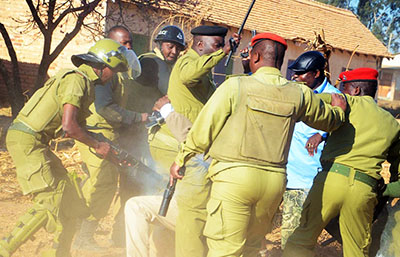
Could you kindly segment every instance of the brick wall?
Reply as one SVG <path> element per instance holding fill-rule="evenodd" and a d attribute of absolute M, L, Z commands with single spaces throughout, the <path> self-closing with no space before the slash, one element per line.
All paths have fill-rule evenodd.
<path fill-rule="evenodd" d="M 22 62 L 19 62 L 19 67 L 21 83 L 22 90 L 23 92 L 27 92 L 32 86 L 37 73 L 38 68 L 38 64 Z M 0 106 L 6 106 L 8 102 L 8 93 L 2 76 L 0 76 Z M 12 79 L 12 66 L 10 61 L 5 60 L 3 62 L 9 72 L 10 79 Z"/>

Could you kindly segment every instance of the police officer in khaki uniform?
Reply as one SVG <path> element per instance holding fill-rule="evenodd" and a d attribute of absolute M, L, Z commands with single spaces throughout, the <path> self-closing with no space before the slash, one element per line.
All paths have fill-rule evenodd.
<path fill-rule="evenodd" d="M 95 87 L 95 101 L 89 108 L 92 114 L 86 120 L 87 126 L 90 132 L 96 133 L 100 133 L 106 138 L 117 143 L 119 136 L 119 129 L 122 127 L 129 127 L 136 123 L 140 123 L 147 120 L 147 113 L 140 113 L 126 109 L 127 96 L 126 93 L 133 84 L 133 79 L 139 76 L 141 72 L 140 64 L 135 54 L 131 59 L 135 61 L 131 66 L 131 70 L 115 74 L 111 80 L 102 87 Z M 77 141 L 77 145 L 88 173 L 88 177 L 85 182 L 82 188 L 83 195 L 90 210 L 90 217 L 82 222 L 81 228 L 80 232 L 74 242 L 73 248 L 88 250 L 102 250 L 97 244 L 93 237 L 99 220 L 107 215 L 107 213 L 117 188 L 119 174 L 121 170 L 117 165 L 105 159 L 100 158 L 92 151 L 90 147 Z M 131 34 L 128 29 L 119 25 L 110 29 L 107 36 L 131 50 L 132 40 Z"/>
<path fill-rule="evenodd" d="M 391 201 L 386 205 L 388 212 L 387 222 L 381 236 L 380 241 L 380 248 L 375 257 L 393 257 L 400 256 L 400 200 L 399 202 L 400 194 L 400 182 L 399 178 L 400 160 L 399 156 L 400 154 L 400 142 L 397 142 L 397 144 L 391 147 L 390 154 L 392 157 L 387 159 L 391 164 L 390 166 L 391 182 L 386 185 L 386 188 L 382 195 L 383 196 L 387 196 L 393 198 L 398 198 Z"/>
<path fill-rule="evenodd" d="M 182 178 L 178 173 L 179 168 L 188 164 L 190 159 L 197 153 L 206 152 L 212 159 L 208 174 L 212 181 L 211 194 L 207 206 L 207 220 L 204 231 L 209 249 L 208 256 L 256 256 L 263 238 L 270 228 L 272 218 L 278 207 L 285 189 L 286 178 L 285 167 L 294 125 L 296 121 L 302 121 L 311 126 L 329 131 L 338 128 L 344 120 L 344 111 L 338 107 L 330 108 L 314 95 L 308 87 L 284 79 L 279 70 L 282 64 L 285 50 L 287 46 L 285 40 L 279 36 L 269 33 L 262 33 L 254 37 L 251 42 L 250 65 L 252 76 L 239 76 L 229 79 L 222 84 L 206 104 L 195 121 L 171 169 L 171 177 Z M 342 108 L 346 107 L 345 100 L 335 96 Z M 197 192 L 186 192 L 192 194 Z"/>
<path fill-rule="evenodd" d="M 46 251 L 45 256 L 69 256 L 69 250 L 76 226 L 75 222 L 77 217 L 84 217 L 88 215 L 88 210 L 79 191 L 78 184 L 73 174 L 68 174 L 61 162 L 49 148 L 49 141 L 60 136 L 64 132 L 66 136 L 76 139 L 89 146 L 101 156 L 107 157 L 110 147 L 107 143 L 100 142 L 91 137 L 83 126 L 90 113 L 88 108 L 94 99 L 94 85 L 101 85 L 110 80 L 114 73 L 128 70 L 128 63 L 126 55 L 127 49 L 111 39 L 102 39 L 90 48 L 88 54 L 74 55 L 71 60 L 78 69 L 74 70 L 64 70 L 48 80 L 44 86 L 35 93 L 20 112 L 9 129 L 6 140 L 7 147 L 17 168 L 17 178 L 24 194 L 32 194 L 34 203 L 33 207 L 21 217 L 17 225 L 10 234 L 0 241 L 0 256 L 9 256 L 41 227 L 45 227 L 48 232 L 56 232 L 55 242 L 52 249 Z"/>
<path fill-rule="evenodd" d="M 159 215 L 160 204 L 163 198 L 162 194 L 162 190 L 157 193 L 152 195 L 144 195 L 132 197 L 126 202 L 125 211 L 126 253 L 128 257 L 134 257 L 138 256 L 145 257 L 161 256 L 165 257 L 170 256 L 175 256 L 175 244 L 174 235 L 177 213 L 177 205 L 174 196 L 171 200 L 166 217 Z M 175 139 L 181 143 L 185 140 L 187 133 L 193 124 L 182 115 L 174 111 L 166 95 L 156 101 L 153 110 L 160 113 Z M 163 190 L 169 179 L 166 175 L 161 184 Z"/>
<path fill-rule="evenodd" d="M 230 45 L 225 45 L 224 38 L 227 32 L 227 28 L 216 26 L 200 26 L 192 29 L 193 39 L 193 44 L 186 54 L 179 58 L 172 71 L 167 94 L 176 113 L 182 114 L 192 123 L 204 105 L 216 89 L 211 76 L 211 69 L 216 66 L 218 62 L 222 60 L 230 50 Z M 203 161 L 203 157 L 199 155 L 192 159 L 187 167 L 185 179 L 177 185 L 175 196 L 178 206 L 178 215 L 176 223 L 175 243 L 176 247 L 176 256 L 180 257 L 187 256 L 205 256 L 207 252 L 203 232 L 206 216 L 206 203 L 209 195 L 210 183 L 205 177 L 209 164 Z M 177 153 L 179 148 L 178 140 L 173 135 L 167 125 L 162 125 L 159 131 L 149 137 L 150 150 L 154 159 L 168 171 L 170 165 Z M 234 33 L 234 37 L 237 42 L 239 37 Z"/>
<path fill-rule="evenodd" d="M 340 215 L 339 219 L 340 231 L 343 242 L 343 253 L 345 257 L 367 257 L 371 238 L 371 225 L 375 206 L 377 202 L 377 194 L 379 185 L 381 165 L 386 159 L 390 162 L 398 164 L 400 153 L 400 126 L 391 114 L 378 106 L 374 100 L 377 87 L 377 79 L 378 73 L 375 69 L 367 68 L 360 68 L 350 71 L 343 72 L 339 75 L 342 82 L 341 91 L 346 94 L 349 107 L 344 125 L 330 134 L 321 157 L 322 171 L 317 174 L 312 187 L 304 204 L 300 225 L 289 238 L 283 256 L 315 256 L 313 249 L 322 230 L 332 218 Z M 392 195 L 392 189 L 399 190 L 399 183 L 390 183 L 384 194 Z M 320 95 L 328 101 L 330 103 L 330 95 Z"/>

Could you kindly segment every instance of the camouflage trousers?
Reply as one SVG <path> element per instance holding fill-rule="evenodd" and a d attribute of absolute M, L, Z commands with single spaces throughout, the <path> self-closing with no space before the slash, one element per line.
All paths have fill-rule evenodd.
<path fill-rule="evenodd" d="M 303 208 L 303 204 L 308 194 L 309 189 L 288 189 L 284 192 L 283 199 L 282 219 L 281 232 L 281 248 L 284 249 L 286 242 L 289 237 L 299 225 L 300 221 L 301 213 Z"/>
<path fill-rule="evenodd" d="M 383 232 L 381 238 L 380 248 L 376 256 L 377 257 L 393 257 L 400 256 L 400 201 L 396 201 L 398 202 L 393 206 L 390 204 L 387 205 L 389 215 Z"/>

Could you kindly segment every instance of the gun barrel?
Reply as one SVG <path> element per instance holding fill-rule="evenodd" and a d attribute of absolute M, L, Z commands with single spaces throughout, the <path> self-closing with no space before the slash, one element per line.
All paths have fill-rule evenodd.
<path fill-rule="evenodd" d="M 101 133 L 89 132 L 90 135 L 98 141 L 105 142 L 109 144 L 111 148 L 108 158 L 110 161 L 122 167 L 132 167 L 138 165 L 140 162 L 137 160 L 129 153 L 125 150 L 115 145 L 112 141 L 107 138 Z M 99 156 L 97 153 L 93 152 L 94 154 L 100 158 L 103 156 Z"/>
<path fill-rule="evenodd" d="M 163 195 L 163 199 L 159 210 L 159 215 L 165 217 L 167 213 L 170 203 L 174 193 L 177 180 L 175 179 L 174 178 L 173 183 L 170 187 L 169 183 L 168 183 Z"/>

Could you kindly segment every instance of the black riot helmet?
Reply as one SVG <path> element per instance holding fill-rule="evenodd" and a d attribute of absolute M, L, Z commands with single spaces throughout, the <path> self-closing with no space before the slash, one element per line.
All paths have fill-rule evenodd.
<path fill-rule="evenodd" d="M 154 40 L 156 42 L 162 42 L 164 41 L 176 43 L 182 47 L 183 48 L 185 48 L 185 40 L 183 31 L 178 27 L 173 25 L 169 25 L 164 27 L 158 32 L 158 33 Z"/>
<path fill-rule="evenodd" d="M 300 55 L 288 68 L 293 71 L 296 72 L 301 72 L 314 71 L 318 70 L 323 71 L 325 66 L 326 61 L 322 53 L 321 53 L 317 51 L 309 51 Z"/>

